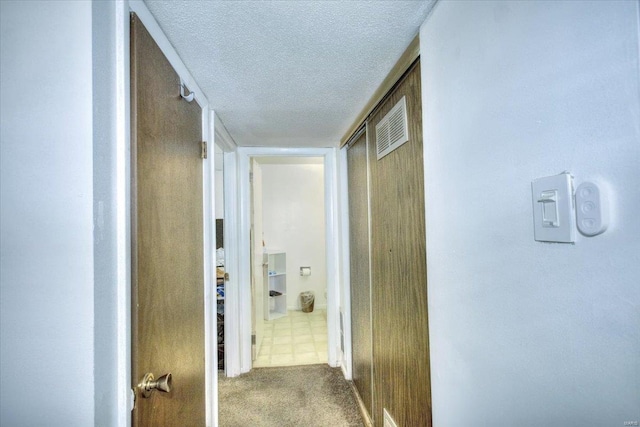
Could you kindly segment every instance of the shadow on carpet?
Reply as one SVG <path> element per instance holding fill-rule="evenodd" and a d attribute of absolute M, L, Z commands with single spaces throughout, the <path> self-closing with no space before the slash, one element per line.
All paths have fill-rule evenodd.
<path fill-rule="evenodd" d="M 307 365 L 299 366 L 272 368 L 255 368 L 250 372 L 234 378 L 219 377 L 219 426 L 224 427 L 247 427 L 251 426 L 270 427 L 313 427 L 364 426 L 357 404 L 350 387 L 339 368 L 332 368 L 327 365 Z"/>

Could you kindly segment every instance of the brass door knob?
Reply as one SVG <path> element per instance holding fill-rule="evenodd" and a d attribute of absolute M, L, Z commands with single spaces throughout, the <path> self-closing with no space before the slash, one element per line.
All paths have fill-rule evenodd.
<path fill-rule="evenodd" d="M 150 397 L 153 391 L 157 389 L 163 392 L 170 392 L 171 388 L 172 378 L 171 372 L 160 377 L 156 380 L 154 380 L 154 375 L 151 373 L 147 373 L 143 378 L 138 387 L 140 390 L 143 397 L 146 398 Z"/>

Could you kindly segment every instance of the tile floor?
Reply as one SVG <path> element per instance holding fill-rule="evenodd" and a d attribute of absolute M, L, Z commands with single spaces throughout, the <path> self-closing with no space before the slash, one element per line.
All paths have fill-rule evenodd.
<path fill-rule="evenodd" d="M 327 338 L 326 311 L 317 309 L 310 313 L 305 313 L 301 311 L 289 311 L 288 315 L 271 321 L 264 321 L 264 338 L 253 366 L 258 367 L 290 366 L 323 363 L 327 363 Z"/>

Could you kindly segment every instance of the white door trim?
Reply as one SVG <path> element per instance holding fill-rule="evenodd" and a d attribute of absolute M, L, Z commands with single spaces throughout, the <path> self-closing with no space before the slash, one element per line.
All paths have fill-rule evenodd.
<path fill-rule="evenodd" d="M 235 152 L 236 146 L 235 142 L 214 110 L 209 110 L 209 120 L 211 143 L 208 150 L 211 157 L 211 174 L 210 178 L 212 193 L 212 207 L 210 218 L 214 220 L 216 211 L 215 200 L 215 166 L 218 154 L 215 149 L 216 144 L 222 151 L 224 165 L 223 174 L 223 200 L 234 195 L 227 193 L 236 186 L 232 183 L 235 172 Z M 218 371 L 217 316 L 217 300 L 212 296 L 212 306 L 216 306 L 216 310 L 208 319 L 212 324 L 211 334 L 206 336 L 212 347 L 210 351 L 214 354 L 211 358 L 213 364 L 211 376 L 212 406 L 212 426 L 218 426 Z M 225 271 L 230 273 L 230 259 L 232 265 L 237 264 L 232 245 L 226 244 L 230 240 L 236 241 L 230 237 L 236 230 L 234 211 L 228 211 L 228 203 L 225 203 L 223 218 L 224 222 L 224 234 L 223 238 L 226 253 L 225 266 Z M 227 326 L 225 321 L 225 346 L 234 345 L 237 340 L 233 338 L 231 331 L 227 331 Z M 211 247 L 212 262 L 217 259 L 215 246 Z M 214 225 L 212 236 L 214 245 L 217 240 L 216 229 Z M 235 272 L 231 272 L 230 278 L 238 277 Z M 229 280 L 226 287 L 230 287 L 233 281 Z M 228 364 L 225 360 L 225 369 L 228 369 Z"/>
<path fill-rule="evenodd" d="M 344 375 L 347 380 L 352 380 L 352 367 L 351 314 L 350 270 L 349 233 L 349 214 L 348 189 L 347 146 L 338 151 L 338 163 L 339 171 L 338 178 L 339 200 L 338 217 L 340 233 L 339 243 L 340 247 L 340 274 L 341 279 L 340 283 L 341 299 L 340 310 L 343 317 L 343 327 L 344 351 L 341 355 L 342 360 L 341 365 Z"/>
<path fill-rule="evenodd" d="M 224 152 L 224 167 L 223 171 L 224 181 L 224 235 L 225 271 L 230 276 L 225 285 L 225 321 L 224 325 L 225 357 L 225 376 L 234 377 L 241 373 L 239 360 L 232 355 L 239 353 L 241 348 L 240 333 L 238 326 L 238 315 L 239 309 L 238 305 L 240 298 L 238 294 L 239 290 L 240 276 L 238 269 L 239 262 L 238 241 L 239 243 L 238 232 L 239 223 L 238 218 L 237 167 L 237 152 Z"/>
<path fill-rule="evenodd" d="M 237 243 L 238 253 L 238 292 L 226 295 L 228 304 L 225 325 L 229 324 L 230 329 L 239 333 L 239 348 L 228 348 L 227 361 L 239 367 L 238 371 L 227 371 L 227 375 L 233 376 L 250 371 L 252 366 L 251 353 L 251 316 L 250 213 L 250 184 L 249 180 L 250 166 L 250 158 L 255 156 L 266 157 L 270 156 L 313 157 L 324 157 L 326 244 L 327 312 L 328 346 L 328 364 L 336 368 L 341 363 L 338 356 L 340 344 L 339 317 L 340 283 L 339 254 L 340 244 L 338 224 L 338 216 L 337 153 L 335 148 L 282 148 L 260 147 L 239 147 L 237 151 L 238 207 L 238 239 Z"/>
<path fill-rule="evenodd" d="M 116 326 L 117 342 L 116 355 L 117 377 L 117 426 L 122 427 L 129 427 L 131 423 L 131 411 L 133 407 L 133 395 L 131 391 L 131 280 L 130 185 L 130 68 L 129 6 L 126 2 L 115 2 L 115 30 L 116 116 L 116 151 L 115 172 L 116 210 L 115 214 L 116 230 L 117 274 L 116 293 Z"/>

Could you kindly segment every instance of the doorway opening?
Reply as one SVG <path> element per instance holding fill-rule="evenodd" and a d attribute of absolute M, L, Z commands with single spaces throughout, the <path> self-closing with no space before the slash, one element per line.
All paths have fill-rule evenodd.
<path fill-rule="evenodd" d="M 215 175 L 214 181 L 215 185 L 214 191 L 215 203 L 216 250 L 215 254 L 216 270 L 216 328 L 217 332 L 216 336 L 217 350 L 217 366 L 218 370 L 224 370 L 226 365 L 225 362 L 225 296 L 226 286 L 225 282 L 226 274 L 225 264 L 224 225 L 224 171 L 223 150 L 215 143 L 214 163 Z"/>
<path fill-rule="evenodd" d="M 250 210 L 252 330 L 252 367 L 288 366 L 324 363 L 328 363 L 326 229 L 325 206 L 325 170 L 323 157 L 257 156 L 250 159 Z"/>
<path fill-rule="evenodd" d="M 337 163 L 337 152 L 335 148 L 283 148 L 261 147 L 238 147 L 233 156 L 229 156 L 229 163 L 225 152 L 225 186 L 236 188 L 238 192 L 225 192 L 225 217 L 229 222 L 228 230 L 237 230 L 237 234 L 227 236 L 225 230 L 225 247 L 227 268 L 235 286 L 228 286 L 225 303 L 226 355 L 227 370 L 225 375 L 233 377 L 249 371 L 253 368 L 252 351 L 253 321 L 252 298 L 252 263 L 251 232 L 251 190 L 250 177 L 252 158 L 267 157 L 319 157 L 323 158 L 324 207 L 325 223 L 326 287 L 327 363 L 333 367 L 340 366 L 345 354 L 342 345 L 340 321 L 341 298 L 339 258 L 340 249 L 338 208 Z M 237 218 L 235 228 L 229 224 Z M 263 267 L 259 264 L 254 269 Z M 229 336 L 230 330 L 235 335 Z M 315 273 L 312 267 L 312 278 Z"/>

